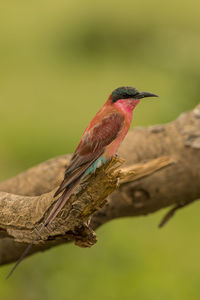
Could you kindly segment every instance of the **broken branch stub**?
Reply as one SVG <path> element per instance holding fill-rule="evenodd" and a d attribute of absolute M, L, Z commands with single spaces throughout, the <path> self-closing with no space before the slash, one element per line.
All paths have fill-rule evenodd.
<path fill-rule="evenodd" d="M 105 205 L 107 196 L 111 194 L 117 187 L 118 183 L 118 174 L 114 172 L 117 166 L 122 163 L 120 159 L 114 157 L 112 160 L 96 171 L 94 175 L 89 176 L 80 184 L 56 218 L 48 227 L 41 230 L 43 223 L 56 201 L 53 197 L 55 190 L 49 193 L 36 197 L 17 196 L 5 193 L 5 202 L 1 202 L 4 207 L 4 214 L 0 218 L 0 227 L 7 231 L 8 236 L 13 237 L 16 242 L 29 243 L 33 240 L 35 244 L 55 237 L 64 236 L 68 239 L 75 239 L 78 246 L 87 246 L 87 236 L 89 240 L 88 246 L 92 244 L 91 240 L 95 243 L 95 233 L 86 225 L 89 221 L 92 215 L 98 210 Z M 17 211 L 13 208 L 19 207 Z"/>

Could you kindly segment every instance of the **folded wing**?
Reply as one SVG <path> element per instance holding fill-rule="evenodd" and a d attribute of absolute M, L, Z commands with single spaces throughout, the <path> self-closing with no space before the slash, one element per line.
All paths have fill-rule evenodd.
<path fill-rule="evenodd" d="M 121 114 L 116 112 L 117 113 L 112 113 L 102 119 L 100 123 L 95 126 L 83 135 L 82 139 L 74 153 L 72 158 L 65 172 L 65 177 L 62 183 L 57 191 L 56 190 L 55 196 L 56 196 L 65 189 L 84 173 L 103 153 L 106 146 L 108 146 L 118 135 L 123 125 L 124 118 Z"/>

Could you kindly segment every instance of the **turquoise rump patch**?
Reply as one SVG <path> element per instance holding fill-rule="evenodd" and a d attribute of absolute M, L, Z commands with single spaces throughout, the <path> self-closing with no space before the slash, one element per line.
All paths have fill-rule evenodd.
<path fill-rule="evenodd" d="M 86 176 L 91 173 L 93 173 L 97 170 L 96 169 L 100 167 L 108 161 L 104 158 L 103 157 L 99 157 L 85 172 L 84 176 Z"/>

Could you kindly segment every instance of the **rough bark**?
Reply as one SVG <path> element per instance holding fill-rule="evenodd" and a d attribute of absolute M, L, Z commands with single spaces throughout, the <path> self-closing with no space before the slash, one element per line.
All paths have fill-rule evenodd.
<path fill-rule="evenodd" d="M 77 245 L 84 247 L 92 246 L 96 241 L 96 236 L 93 230 L 112 219 L 120 217 L 146 215 L 165 207 L 175 205 L 164 221 L 170 218 L 177 209 L 200 198 L 200 105 L 192 111 L 181 115 L 177 120 L 165 125 L 158 125 L 146 128 L 135 128 L 128 135 L 120 149 L 119 155 L 125 159 L 125 163 L 119 167 L 121 161 L 115 158 L 105 166 L 99 169 L 96 174 L 87 178 L 78 188 L 69 200 L 62 211 L 48 229 L 40 230 L 42 224 L 56 200 L 53 196 L 55 190 L 61 181 L 66 166 L 70 158 L 70 155 L 54 158 L 22 173 L 15 177 L 0 183 L 0 265 L 14 261 L 18 258 L 25 247 L 34 238 L 35 244 L 31 253 L 49 248 L 58 244 L 74 240 Z"/>

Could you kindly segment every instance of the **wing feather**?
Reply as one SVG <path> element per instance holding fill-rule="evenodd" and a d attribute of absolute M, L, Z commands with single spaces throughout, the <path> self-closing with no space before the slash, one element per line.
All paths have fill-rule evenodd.
<path fill-rule="evenodd" d="M 113 112 L 108 115 L 101 120 L 101 122 L 94 126 L 88 131 L 85 132 L 78 146 L 75 151 L 71 160 L 65 172 L 65 177 L 58 190 L 56 191 L 55 196 L 56 196 L 65 189 L 75 180 L 82 175 L 93 162 L 101 156 L 104 151 L 105 147 L 109 145 L 118 135 L 122 127 L 124 122 L 124 118 L 121 114 L 117 112 Z"/>
<path fill-rule="evenodd" d="M 118 135 L 123 125 L 124 117 L 118 113 L 111 113 L 102 119 L 102 121 L 85 132 L 71 160 L 69 165 L 66 170 L 64 179 L 60 187 L 57 191 L 55 195 L 57 195 L 64 190 L 62 194 L 57 200 L 47 219 L 44 223 L 42 228 L 43 228 L 49 225 L 57 215 L 65 204 L 73 192 L 75 188 L 79 183 L 84 172 L 91 166 L 93 162 L 101 156 L 104 151 L 105 147 L 109 145 Z M 11 275 L 18 265 L 23 259 L 27 254 L 33 244 L 33 241 L 25 250 L 20 257 L 10 272 L 7 278 L 11 276 Z"/>

